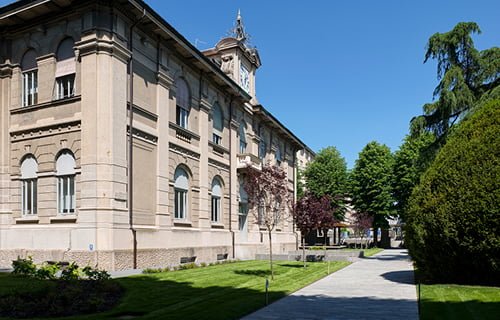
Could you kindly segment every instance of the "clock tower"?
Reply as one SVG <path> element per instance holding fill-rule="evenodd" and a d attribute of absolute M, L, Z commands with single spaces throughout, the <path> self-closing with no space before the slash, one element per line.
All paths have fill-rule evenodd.
<path fill-rule="evenodd" d="M 237 18 L 234 26 L 231 30 L 228 37 L 221 39 L 214 48 L 202 52 L 210 59 L 220 66 L 221 70 L 236 82 L 245 91 L 252 97 L 252 103 L 257 104 L 255 85 L 255 77 L 256 71 L 261 65 L 260 57 L 256 48 L 250 45 L 249 40 L 249 36 L 245 31 L 240 11 L 238 11 Z"/>

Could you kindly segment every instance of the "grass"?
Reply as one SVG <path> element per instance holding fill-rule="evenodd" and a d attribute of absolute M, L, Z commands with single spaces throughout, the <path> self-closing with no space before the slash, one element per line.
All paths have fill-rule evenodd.
<path fill-rule="evenodd" d="M 247 261 L 202 268 L 124 278 L 116 280 L 127 290 L 120 304 L 110 311 L 101 314 L 67 318 L 64 319 L 99 319 L 122 318 L 132 319 L 136 317 L 142 319 L 236 319 L 259 309 L 265 305 L 265 282 L 269 275 L 268 261 Z M 269 294 L 269 302 L 275 301 L 327 275 L 327 263 L 308 263 L 307 268 L 303 268 L 301 262 L 275 262 L 275 279 L 270 281 Z M 0 295 L 15 291 L 42 289 L 46 282 L 14 277 L 9 275 L 0 275 Z M 330 272 L 336 271 L 348 265 L 348 262 L 330 262 Z"/>
<path fill-rule="evenodd" d="M 458 285 L 421 285 L 421 320 L 446 319 L 461 319 L 465 320 L 468 319 L 495 320 L 500 318 L 500 288 L 490 287 L 464 286 Z"/>

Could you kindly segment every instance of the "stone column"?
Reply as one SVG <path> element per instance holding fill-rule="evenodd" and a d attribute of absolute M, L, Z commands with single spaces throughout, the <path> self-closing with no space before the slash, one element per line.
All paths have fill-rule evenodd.
<path fill-rule="evenodd" d="M 201 98 L 200 103 L 199 121 L 200 147 L 199 173 L 200 183 L 199 208 L 199 229 L 211 229 L 211 211 L 210 213 L 211 206 L 209 196 L 209 189 L 211 186 L 211 181 L 209 181 L 208 172 L 208 156 L 209 150 L 208 146 L 209 136 L 209 115 L 211 108 L 209 104 L 205 99 Z"/>
<path fill-rule="evenodd" d="M 170 97 L 170 89 L 173 84 L 173 80 L 161 66 L 157 76 L 158 77 L 157 94 L 158 133 L 157 156 L 157 200 L 156 221 L 156 225 L 163 229 L 170 225 L 170 221 L 169 219 L 170 213 L 168 209 L 169 201 L 169 158 L 169 116 L 171 104 Z"/>
<path fill-rule="evenodd" d="M 132 234 L 129 229 L 127 207 L 127 60 L 130 55 L 124 47 L 113 41 L 109 34 L 104 33 L 98 36 L 94 34 L 85 36 L 77 45 L 80 52 L 81 62 L 82 111 L 81 150 L 81 206 L 79 210 L 79 233 L 73 246 L 78 250 L 97 251 L 97 258 L 102 268 L 113 269 L 117 263 L 110 251 L 116 249 L 133 250 Z M 120 267 L 132 267 L 132 259 Z"/>
<path fill-rule="evenodd" d="M 239 205 L 238 201 L 239 193 L 239 184 L 237 172 L 237 168 L 238 164 L 237 155 L 239 151 L 238 144 L 239 146 L 239 140 L 237 135 L 239 127 L 239 123 L 235 120 L 231 119 L 230 124 L 230 138 L 231 144 L 230 148 L 231 152 L 230 157 L 230 173 L 231 185 L 230 196 L 231 202 L 230 204 L 232 213 L 230 222 L 232 231 L 238 231 L 238 221 Z"/>
<path fill-rule="evenodd" d="M 11 223 L 12 219 L 12 212 L 10 196 L 10 140 L 9 132 L 10 120 L 10 106 L 11 86 L 13 66 L 5 64 L 0 65 L 0 266 L 2 261 L 7 258 L 1 254 L 1 250 L 4 249 L 4 245 L 6 234 L 4 231 Z"/>

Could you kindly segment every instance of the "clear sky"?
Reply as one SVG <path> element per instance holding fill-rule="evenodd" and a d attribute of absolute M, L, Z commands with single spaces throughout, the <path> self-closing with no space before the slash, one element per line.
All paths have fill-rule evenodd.
<path fill-rule="evenodd" d="M 370 141 L 375 140 L 389 146 L 393 151 L 397 149 L 408 130 L 409 119 L 420 113 L 422 105 L 432 100 L 432 92 L 437 83 L 435 62 L 423 64 L 427 40 L 433 33 L 449 31 L 458 21 L 476 21 L 484 33 L 474 37 L 477 48 L 482 49 L 500 45 L 500 1 L 490 0 L 449 0 L 443 1 L 363 0 L 344 1 L 324 0 L 299 1 L 257 0 L 168 0 L 146 0 L 146 2 L 199 49 L 205 49 L 215 45 L 233 25 L 237 11 L 241 9 L 244 23 L 254 45 L 258 48 L 263 65 L 257 72 L 257 97 L 261 103 L 315 151 L 331 145 L 337 147 L 351 168 L 360 150 Z M 0 6 L 12 1 L 0 0 Z"/>

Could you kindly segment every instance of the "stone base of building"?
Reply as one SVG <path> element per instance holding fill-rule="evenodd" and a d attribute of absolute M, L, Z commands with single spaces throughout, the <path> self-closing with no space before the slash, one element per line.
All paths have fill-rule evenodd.
<path fill-rule="evenodd" d="M 81 266 L 90 266 L 111 271 L 115 271 L 133 269 L 133 250 L 127 250 L 101 251 L 51 250 L 40 250 L 13 249 L 9 250 L 0 250 L 0 268 L 10 268 L 14 259 L 32 257 L 35 264 L 41 264 L 47 261 L 61 261 L 74 262 Z M 152 268 L 161 268 L 177 266 L 181 264 L 181 259 L 187 259 L 195 257 L 195 263 L 211 263 L 222 260 L 229 259 L 233 259 L 232 254 L 232 248 L 229 246 L 216 246 L 214 247 L 197 247 L 175 248 L 163 249 L 159 248 L 153 249 L 139 249 L 137 253 L 137 266 L 139 269 Z M 255 259 L 256 253 L 264 253 L 268 251 L 268 246 L 260 244 L 235 245 L 235 255 L 234 259 L 246 260 Z M 295 243 L 278 243 L 273 246 L 273 252 L 278 253 L 295 250 Z"/>
<path fill-rule="evenodd" d="M 42 250 L 34 250 L 17 249 L 13 250 L 0 250 L 0 268 L 7 268 L 11 267 L 13 261 L 19 257 L 23 258 L 32 257 L 34 262 L 38 264 L 48 261 L 62 261 L 75 262 L 80 266 L 91 266 L 111 271 L 115 271 L 133 269 L 133 250 L 99 251 L 84 251 Z M 196 257 L 195 263 L 209 263 L 226 258 L 231 259 L 231 247 L 221 246 L 219 247 L 194 247 L 170 249 L 139 249 L 137 253 L 137 268 L 142 269 L 148 268 L 171 267 L 181 264 L 181 259 L 186 258 L 192 258 Z"/>

